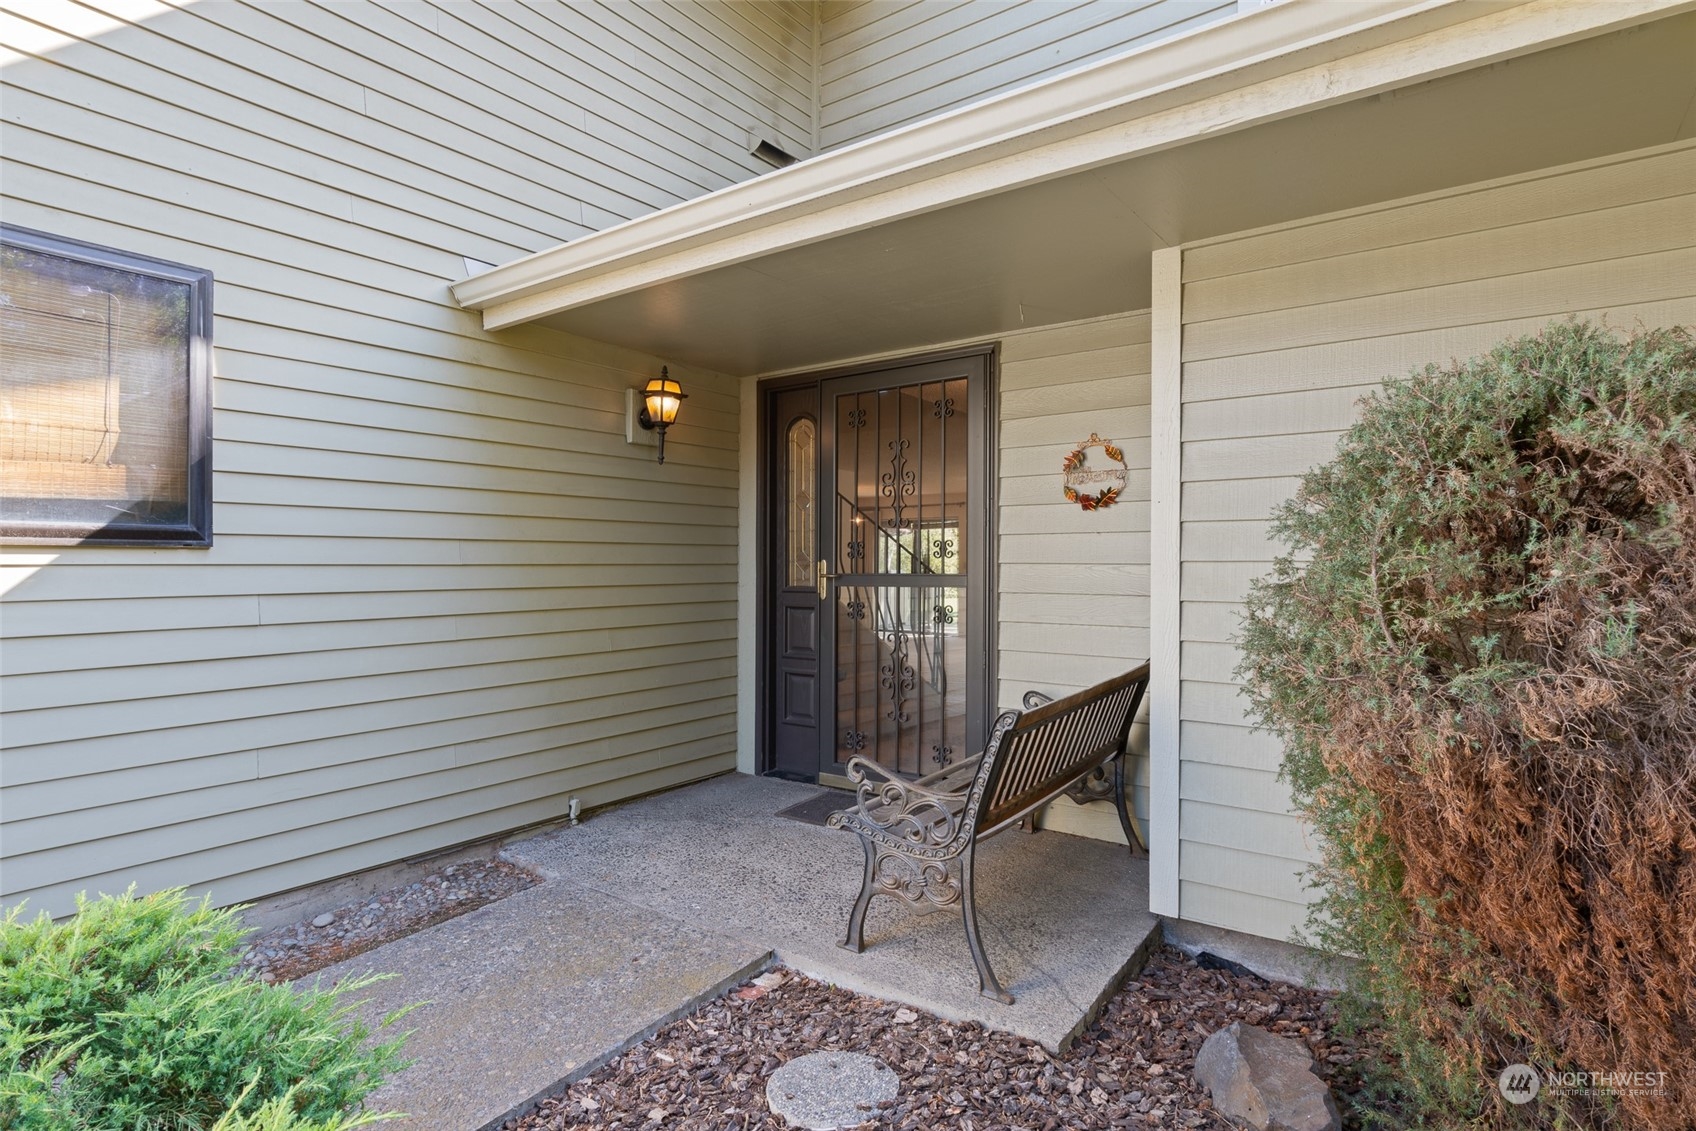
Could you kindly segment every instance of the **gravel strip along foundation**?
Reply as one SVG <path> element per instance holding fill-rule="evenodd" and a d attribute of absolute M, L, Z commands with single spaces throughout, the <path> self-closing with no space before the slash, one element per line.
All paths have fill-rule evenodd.
<path fill-rule="evenodd" d="M 268 982 L 291 981 L 389 942 L 448 920 L 536 885 L 540 878 L 525 869 L 497 859 L 456 863 L 413 883 L 386 890 L 319 915 L 259 934 L 250 940 L 241 967 Z"/>
<path fill-rule="evenodd" d="M 1239 1020 L 1303 1040 L 1315 1054 L 1344 1111 L 1360 1085 L 1357 1063 L 1376 1052 L 1367 1039 L 1358 1045 L 1337 1035 L 1333 995 L 1199 965 L 1171 947 L 1160 949 L 1140 976 L 1117 992 L 1098 1021 L 1060 1058 L 1033 1043 L 843 991 L 782 969 L 744 985 L 680 1020 L 542 1104 L 529 1115 L 504 1125 L 504 1131 L 554 1131 L 562 1128 L 715 1131 L 786 1127 L 767 1107 L 765 1082 L 778 1067 L 799 1056 L 818 1051 L 853 1051 L 875 1056 L 898 1074 L 897 1098 L 868 1120 L 867 1126 L 912 1131 L 943 1127 L 965 1131 L 1018 1128 L 1042 1131 L 1159 1127 L 1231 1131 L 1192 1076 L 1194 1057 L 1208 1033 Z"/>

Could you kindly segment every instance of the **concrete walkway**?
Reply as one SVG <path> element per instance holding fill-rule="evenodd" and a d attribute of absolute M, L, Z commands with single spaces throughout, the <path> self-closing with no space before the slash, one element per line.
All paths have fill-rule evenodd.
<path fill-rule="evenodd" d="M 863 955 L 838 947 L 863 864 L 857 838 L 779 817 L 777 810 L 817 794 L 817 787 L 730 774 L 597 814 L 581 824 L 510 844 L 502 855 L 545 876 L 541 886 L 368 953 L 319 975 L 333 979 L 375 968 L 399 975 L 371 990 L 370 1018 L 410 1002 L 430 1001 L 402 1023 L 415 1030 L 406 1050 L 418 1063 L 371 1097 L 370 1105 L 408 1112 L 411 1118 L 385 1126 L 448 1131 L 477 1131 L 498 1123 L 565 1081 L 579 1078 L 674 1017 L 775 961 L 858 992 L 1029 1037 L 1054 1051 L 1065 1048 L 1122 980 L 1140 967 L 1160 928 L 1147 909 L 1146 863 L 1116 846 L 1054 833 L 1008 832 L 981 846 L 978 857 L 979 917 L 990 959 L 1017 1003 L 1009 1007 L 980 996 L 958 912 L 919 912 L 888 898 L 873 901 Z"/>

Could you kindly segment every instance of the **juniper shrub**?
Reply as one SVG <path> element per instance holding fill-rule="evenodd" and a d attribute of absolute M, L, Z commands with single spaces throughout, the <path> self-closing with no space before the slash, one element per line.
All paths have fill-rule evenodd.
<path fill-rule="evenodd" d="M 371 1033 L 353 1014 L 355 996 L 371 979 L 353 980 L 329 989 L 270 986 L 236 971 L 243 932 L 235 910 L 190 904 L 180 889 L 138 897 L 133 894 L 79 901 L 76 916 L 57 924 L 44 914 L 29 922 L 16 907 L 0 923 L 0 1126 L 27 1131 L 197 1131 L 204 1128 L 337 1128 L 359 1125 L 356 1111 L 367 1094 L 400 1067 L 402 1036 L 366 1047 Z"/>

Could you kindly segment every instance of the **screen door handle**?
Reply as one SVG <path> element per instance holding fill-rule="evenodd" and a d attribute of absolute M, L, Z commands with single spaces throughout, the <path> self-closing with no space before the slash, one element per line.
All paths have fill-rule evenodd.
<path fill-rule="evenodd" d="M 817 571 L 817 585 L 818 597 L 821 602 L 829 600 L 829 585 L 831 580 L 839 575 L 829 572 L 829 560 L 820 558 L 818 562 Z"/>

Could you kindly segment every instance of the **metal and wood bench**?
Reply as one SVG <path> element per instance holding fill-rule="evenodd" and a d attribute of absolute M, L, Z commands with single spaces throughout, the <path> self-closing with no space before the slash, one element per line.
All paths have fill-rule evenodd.
<path fill-rule="evenodd" d="M 978 842 L 1016 825 L 1062 793 L 1084 800 L 1113 799 L 1132 851 L 1141 843 L 1126 802 L 1123 762 L 1131 727 L 1148 686 L 1149 667 L 1146 663 L 1131 672 L 1055 701 L 1034 692 L 1025 697 L 1026 710 L 1006 710 L 995 720 L 982 755 L 909 782 L 860 757 L 851 758 L 846 772 L 857 784 L 857 805 L 830 815 L 827 825 L 859 834 L 866 858 L 862 887 L 852 909 L 843 946 L 861 953 L 866 912 L 874 895 L 891 895 L 913 904 L 961 905 L 965 929 L 984 995 L 1011 1004 L 1014 999 L 998 982 L 983 948 L 977 924 L 974 897 L 974 849 Z"/>

